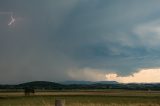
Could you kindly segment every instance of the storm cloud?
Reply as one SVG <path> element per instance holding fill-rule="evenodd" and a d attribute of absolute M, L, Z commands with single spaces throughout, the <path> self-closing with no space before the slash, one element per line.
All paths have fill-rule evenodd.
<path fill-rule="evenodd" d="M 159 13 L 160 9 L 159 5 L 160 1 L 156 0 L 133 0 L 123 0 L 119 1 L 105 0 L 35 0 L 1 0 L 0 3 L 0 83 L 19 83 L 29 81 L 41 80 L 50 81 L 79 80 L 106 80 L 105 74 L 110 73 L 116 73 L 122 76 L 130 75 L 140 69 L 150 69 L 155 68 L 159 69 L 160 65 L 160 45 L 159 41 L 160 37 L 160 26 Z M 16 21 L 11 27 L 7 25 L 10 20 L 10 15 L 1 13 L 12 12 Z M 96 77 L 97 74 L 101 77 Z"/>

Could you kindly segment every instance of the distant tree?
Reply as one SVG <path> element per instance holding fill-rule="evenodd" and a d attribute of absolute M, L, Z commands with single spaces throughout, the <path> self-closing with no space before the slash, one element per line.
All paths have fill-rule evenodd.
<path fill-rule="evenodd" d="M 34 95 L 35 91 L 34 89 L 30 87 L 26 87 L 25 89 L 24 87 L 24 92 L 25 96 L 30 96 L 31 94 Z"/>

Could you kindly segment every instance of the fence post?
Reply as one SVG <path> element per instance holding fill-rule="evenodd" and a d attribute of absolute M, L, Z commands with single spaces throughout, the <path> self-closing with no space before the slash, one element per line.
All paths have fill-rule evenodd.
<path fill-rule="evenodd" d="M 63 99 L 59 99 L 55 100 L 55 106 L 65 106 L 65 100 Z"/>

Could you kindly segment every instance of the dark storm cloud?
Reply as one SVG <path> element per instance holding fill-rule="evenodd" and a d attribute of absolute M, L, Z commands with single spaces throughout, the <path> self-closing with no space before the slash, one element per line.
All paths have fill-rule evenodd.
<path fill-rule="evenodd" d="M 10 19 L 10 15 L 0 14 L 0 69 L 2 74 L 0 74 L 0 83 L 13 83 L 36 80 L 44 80 L 55 81 L 68 80 L 77 79 L 81 80 L 85 79 L 83 75 L 87 77 L 86 80 L 94 80 L 95 75 L 99 74 L 100 77 L 107 72 L 116 72 L 122 74 L 129 74 L 141 68 L 159 67 L 160 63 L 159 58 L 159 30 L 159 15 L 156 14 L 160 11 L 159 1 L 137 1 L 125 0 L 121 1 L 103 0 L 50 0 L 0 0 L 0 12 L 12 12 L 16 20 L 15 24 L 11 27 L 7 26 L 8 22 Z M 154 33 L 154 38 L 149 36 L 149 35 Z M 103 79 L 95 78 L 95 80 L 101 80 Z M 81 76 L 74 75 L 76 74 Z"/>
<path fill-rule="evenodd" d="M 75 2 L 70 0 L 68 3 L 64 4 L 64 1 L 47 1 L 39 0 L 33 1 L 17 0 L 13 1 L 7 0 L 9 1 L 1 1 L 1 5 L 6 5 L 1 7 L 0 11 L 8 12 L 13 11 L 15 19 L 22 18 L 24 20 L 17 20 L 14 27 L 7 27 L 7 23 L 10 17 L 5 15 L 0 15 L 3 19 L 3 17 L 8 18 L 0 21 L 4 22 L 1 25 L 1 62 L 0 60 L 1 66 L 1 83 L 29 81 L 34 80 L 52 80 L 50 81 L 59 80 L 65 80 L 67 77 L 66 72 L 71 65 L 75 66 L 68 57 L 62 52 L 58 50 L 57 45 L 54 41 L 56 38 L 55 33 L 61 23 L 65 18 L 61 18 L 65 16 L 75 4 Z M 52 38 L 52 40 L 49 39 Z"/>

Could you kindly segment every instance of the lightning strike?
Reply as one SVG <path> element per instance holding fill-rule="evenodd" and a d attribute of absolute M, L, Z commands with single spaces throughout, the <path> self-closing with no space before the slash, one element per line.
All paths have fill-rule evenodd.
<path fill-rule="evenodd" d="M 10 15 L 11 20 L 9 21 L 8 26 L 10 26 L 15 23 L 16 19 L 13 17 L 13 13 L 11 12 L 0 12 L 0 15 Z"/>
<path fill-rule="evenodd" d="M 14 19 L 11 13 L 11 20 L 8 24 L 10 27 L 15 21 L 15 17 Z"/>

